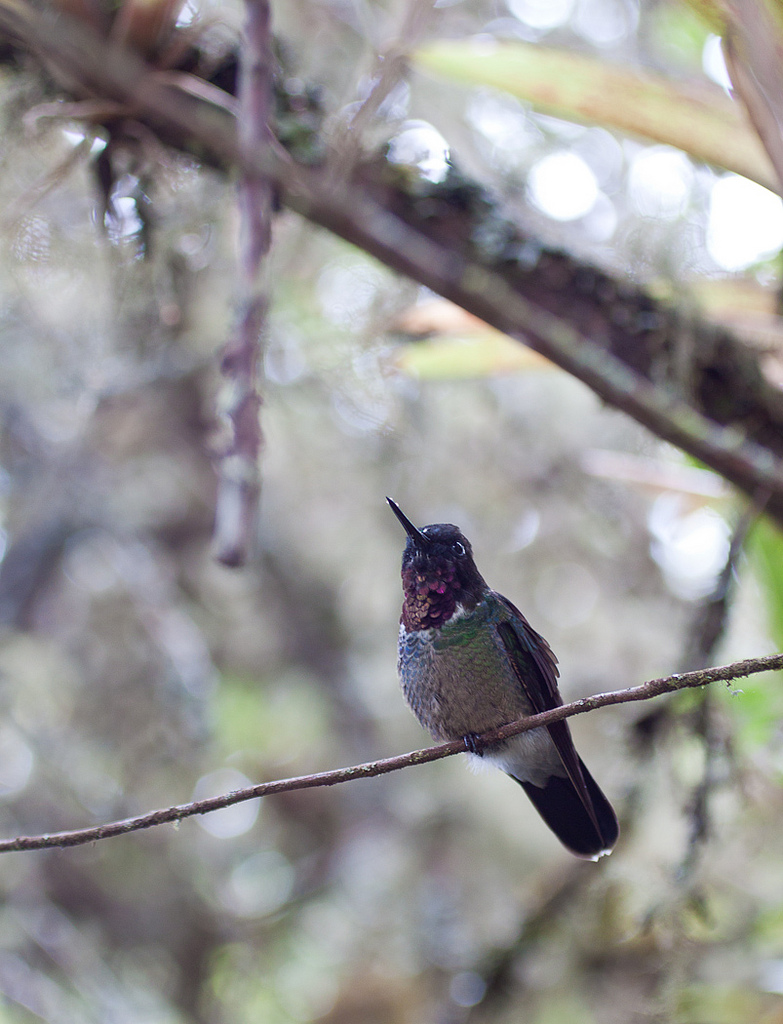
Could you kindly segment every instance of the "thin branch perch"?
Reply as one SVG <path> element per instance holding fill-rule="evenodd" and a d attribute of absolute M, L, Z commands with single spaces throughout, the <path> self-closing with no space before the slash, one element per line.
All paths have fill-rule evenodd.
<path fill-rule="evenodd" d="M 37 836 L 22 836 L 0 842 L 0 853 L 77 846 L 215 811 L 242 802 L 279 793 L 335 785 L 361 778 L 373 777 L 465 752 L 464 741 L 458 740 L 380 760 L 329 771 L 262 783 L 223 795 L 157 810 L 135 817 L 78 830 Z M 699 687 L 718 681 L 730 681 L 762 672 L 783 669 L 783 652 L 735 663 L 651 680 L 635 687 L 590 696 L 504 726 L 478 738 L 479 742 L 490 743 L 579 714 L 616 704 L 644 700 L 690 687 Z"/>

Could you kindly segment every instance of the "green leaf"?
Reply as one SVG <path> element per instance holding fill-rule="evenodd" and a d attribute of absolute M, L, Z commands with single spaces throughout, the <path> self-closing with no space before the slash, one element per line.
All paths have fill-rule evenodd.
<path fill-rule="evenodd" d="M 670 62 L 674 61 L 692 70 L 701 70 L 703 49 L 710 28 L 699 15 L 689 9 L 686 3 L 656 5 L 648 14 L 651 38 L 656 47 Z"/>
<path fill-rule="evenodd" d="M 752 749 L 768 744 L 783 718 L 783 691 L 780 685 L 781 673 L 763 673 L 763 674 L 735 681 L 730 691 L 721 688 L 719 692 L 725 695 L 738 722 L 737 738 L 740 744 Z M 750 563 L 765 599 L 769 632 L 778 649 L 783 650 L 783 534 L 768 517 L 763 517 L 755 525 L 746 543 L 746 549 Z"/>
<path fill-rule="evenodd" d="M 731 684 L 731 690 L 720 688 L 716 690 L 729 708 L 737 727 L 735 739 L 739 748 L 751 751 L 767 746 L 778 729 L 783 715 L 783 695 L 780 684 L 780 673 L 769 672 L 756 675 L 747 679 L 738 680 Z"/>
<path fill-rule="evenodd" d="M 430 339 L 398 346 L 391 352 L 391 361 L 397 369 L 406 374 L 425 380 L 465 379 L 524 372 L 557 369 L 553 364 L 525 346 L 503 334 L 487 328 L 473 335 Z"/>
<path fill-rule="evenodd" d="M 726 24 L 726 12 L 720 0 L 685 0 L 685 5 L 691 9 L 703 23 L 718 35 L 724 35 Z"/>
<path fill-rule="evenodd" d="M 753 529 L 747 545 L 750 558 L 754 569 L 765 594 L 770 633 L 778 649 L 783 651 L 783 532 L 767 517 L 762 517 Z"/>
<path fill-rule="evenodd" d="M 677 1003 L 672 1017 L 680 1024 L 703 1024 L 706 1020 L 712 1024 L 736 1024 L 754 1020 L 758 1021 L 763 1018 L 765 1005 L 762 996 L 751 987 L 695 983 L 681 989 L 677 994 Z"/>
<path fill-rule="evenodd" d="M 266 761 L 286 763 L 313 753 L 328 734 L 327 713 L 317 685 L 306 676 L 290 672 L 273 680 L 257 680 L 228 674 L 223 677 L 216 696 L 217 727 L 216 736 L 225 756 L 230 757 L 246 751 Z"/>
<path fill-rule="evenodd" d="M 666 78 L 578 54 L 523 43 L 481 44 L 469 40 L 436 42 L 414 52 L 412 62 L 417 68 L 470 85 L 483 85 L 502 90 L 531 103 L 536 110 L 568 120 L 601 125 L 683 150 L 698 160 L 738 173 L 776 192 L 778 187 L 775 171 L 757 135 L 743 119 L 738 106 L 717 87 L 705 83 L 699 88 L 677 84 Z"/>

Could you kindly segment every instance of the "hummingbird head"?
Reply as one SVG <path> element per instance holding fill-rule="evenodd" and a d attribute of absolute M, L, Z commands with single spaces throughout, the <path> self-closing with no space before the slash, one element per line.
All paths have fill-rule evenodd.
<path fill-rule="evenodd" d="M 458 528 L 451 524 L 433 524 L 419 529 L 408 519 L 395 502 L 387 498 L 389 504 L 408 536 L 402 559 L 402 577 L 404 596 L 402 623 L 408 631 L 442 627 L 458 610 L 471 611 L 489 588 L 474 563 L 471 544 Z"/>

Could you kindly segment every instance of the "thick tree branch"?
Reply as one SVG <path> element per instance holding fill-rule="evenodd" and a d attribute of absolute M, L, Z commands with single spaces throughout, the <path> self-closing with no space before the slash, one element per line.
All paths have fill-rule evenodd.
<path fill-rule="evenodd" d="M 0 0 L 0 26 L 33 51 L 71 92 L 84 98 L 99 96 L 125 104 L 129 113 L 148 122 L 162 137 L 226 166 L 240 166 L 246 174 L 269 177 L 288 206 L 455 302 L 501 330 L 524 341 L 593 389 L 601 398 L 713 468 L 751 496 L 769 492 L 768 512 L 783 523 L 783 398 L 762 377 L 753 356 L 722 329 L 681 323 L 676 313 L 635 289 L 514 233 L 497 214 L 477 223 L 469 214 L 480 190 L 471 184 L 418 197 L 388 182 L 389 165 L 362 167 L 349 181 L 336 181 L 320 169 L 296 164 L 282 149 L 269 144 L 249 152 L 239 143 L 233 111 L 204 97 L 204 83 L 187 75 L 159 75 L 131 52 L 114 48 L 81 25 L 35 12 L 20 0 Z M 682 374 L 657 383 L 656 356 L 665 350 L 671 367 L 683 363 L 681 348 L 698 335 L 702 364 L 685 363 Z M 503 242 L 495 257 L 472 239 L 479 228 Z"/>
<path fill-rule="evenodd" d="M 727 22 L 724 37 L 724 52 L 733 87 L 744 103 L 751 121 L 765 147 L 783 186 L 783 75 L 780 62 L 783 26 L 778 5 L 760 0 L 728 0 L 722 9 Z"/>
<path fill-rule="evenodd" d="M 135 817 L 79 830 L 36 836 L 22 836 L 0 842 L 0 853 L 82 845 L 211 812 L 245 801 L 284 792 L 330 786 L 362 778 L 369 778 L 465 752 L 465 744 L 459 740 L 384 759 L 329 771 L 262 783 L 223 795 L 157 810 Z M 606 706 L 644 700 L 686 688 L 703 686 L 718 681 L 730 681 L 762 672 L 783 669 L 783 652 L 722 666 L 654 679 L 635 687 L 590 696 L 507 725 L 477 738 L 477 742 L 487 744 L 509 738 L 523 732 Z"/>

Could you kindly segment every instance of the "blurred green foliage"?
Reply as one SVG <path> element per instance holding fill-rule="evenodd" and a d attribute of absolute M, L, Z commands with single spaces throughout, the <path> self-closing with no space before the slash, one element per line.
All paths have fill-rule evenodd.
<path fill-rule="evenodd" d="M 754 529 L 748 545 L 750 558 L 760 583 L 763 588 L 769 620 L 769 631 L 778 649 L 783 649 L 783 531 L 766 517 L 760 520 Z"/>
<path fill-rule="evenodd" d="M 707 22 L 691 7 L 686 3 L 665 3 L 655 6 L 651 14 L 650 23 L 650 31 L 656 47 L 669 59 L 673 59 L 692 73 L 701 69 L 704 46 L 708 35 L 711 30 Z"/>

